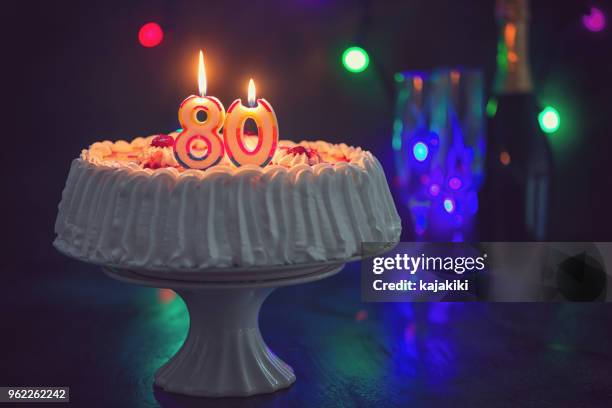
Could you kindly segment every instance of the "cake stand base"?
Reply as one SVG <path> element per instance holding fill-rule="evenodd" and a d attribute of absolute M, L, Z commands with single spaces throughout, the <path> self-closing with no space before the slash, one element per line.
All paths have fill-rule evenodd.
<path fill-rule="evenodd" d="M 192 396 L 221 397 L 247 396 L 273 392 L 290 386 L 296 379 L 293 369 L 273 353 L 266 345 L 259 330 L 258 319 L 261 306 L 269 294 L 277 287 L 305 283 L 325 278 L 339 272 L 344 266 L 343 261 L 295 268 L 296 275 L 281 278 L 261 280 L 219 282 L 218 277 L 213 281 L 203 281 L 200 274 L 197 281 L 175 280 L 165 279 L 126 269 L 105 267 L 106 275 L 124 282 L 147 286 L 173 289 L 185 301 L 190 317 L 189 332 L 180 350 L 155 373 L 155 384 L 166 391 Z"/>

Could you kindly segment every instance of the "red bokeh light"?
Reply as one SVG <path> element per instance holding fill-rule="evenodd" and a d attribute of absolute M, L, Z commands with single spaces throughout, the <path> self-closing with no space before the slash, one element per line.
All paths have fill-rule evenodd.
<path fill-rule="evenodd" d="M 158 289 L 158 298 L 160 302 L 165 304 L 170 302 L 175 299 L 176 295 L 174 291 L 170 289 Z"/>
<path fill-rule="evenodd" d="M 164 34 L 162 29 L 159 24 L 152 22 L 145 24 L 139 29 L 138 37 L 140 44 L 144 47 L 154 47 L 158 45 L 162 42 Z"/>
<path fill-rule="evenodd" d="M 365 310 L 359 310 L 355 315 L 355 321 L 360 322 L 366 320 L 368 317 L 368 312 Z"/>

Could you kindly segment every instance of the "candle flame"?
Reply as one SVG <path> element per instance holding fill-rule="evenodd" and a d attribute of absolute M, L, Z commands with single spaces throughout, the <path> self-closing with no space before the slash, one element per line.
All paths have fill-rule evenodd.
<path fill-rule="evenodd" d="M 252 78 L 251 78 L 248 85 L 248 102 L 249 106 L 255 106 L 256 102 L 256 90 L 254 82 Z"/>
<path fill-rule="evenodd" d="M 198 78 L 198 87 L 200 96 L 203 97 L 206 95 L 207 87 L 205 68 L 203 54 L 202 50 L 200 50 L 199 55 Z"/>

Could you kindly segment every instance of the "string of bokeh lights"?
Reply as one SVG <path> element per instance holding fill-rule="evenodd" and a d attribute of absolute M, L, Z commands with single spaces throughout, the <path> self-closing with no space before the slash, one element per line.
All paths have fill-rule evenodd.
<path fill-rule="evenodd" d="M 350 45 L 344 51 L 341 58 L 342 64 L 348 72 L 356 74 L 363 72 L 368 68 L 369 62 L 369 56 L 366 50 L 360 46 Z M 542 130 L 548 134 L 553 134 L 561 127 L 561 115 L 554 106 L 546 105 L 538 115 L 538 122 Z M 582 16 L 582 22 L 584 26 L 588 31 L 596 33 L 603 31 L 606 26 L 606 17 L 603 11 L 596 7 L 590 7 L 589 13 Z M 496 114 L 497 103 L 495 99 L 491 97 L 486 106 L 486 115 L 491 118 Z M 415 157 L 418 161 L 420 157 L 427 156 L 427 152 L 420 146 L 415 145 L 413 151 Z"/>
<path fill-rule="evenodd" d="M 352 44 L 344 49 L 340 59 L 343 67 L 351 74 L 360 74 L 367 70 L 370 63 L 370 58 L 368 52 L 361 46 Z M 141 45 L 146 48 L 151 48 L 159 46 L 163 42 L 164 36 L 163 28 L 157 22 L 148 22 L 141 27 L 138 32 L 138 40 Z M 549 134 L 553 134 L 561 127 L 561 117 L 559 111 L 553 106 L 549 105 L 544 107 L 538 116 L 538 121 L 542 130 Z M 599 8 L 594 6 L 589 8 L 589 13 L 582 16 L 582 25 L 589 31 L 595 33 L 602 32 L 606 27 L 606 14 Z M 488 101 L 485 110 L 487 116 L 491 117 L 495 116 L 496 110 L 496 102 L 493 98 Z M 428 154 L 423 149 L 415 146 L 414 152 L 415 158 Z"/>

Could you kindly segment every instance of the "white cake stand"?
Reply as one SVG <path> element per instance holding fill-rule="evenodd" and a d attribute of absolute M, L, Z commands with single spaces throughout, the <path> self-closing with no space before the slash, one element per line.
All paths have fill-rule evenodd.
<path fill-rule="evenodd" d="M 103 266 L 107 275 L 120 281 L 144 286 L 173 289 L 183 298 L 189 312 L 190 324 L 188 335 L 180 350 L 155 373 L 155 384 L 167 391 L 192 396 L 223 397 L 247 396 L 273 392 L 290 386 L 296 379 L 293 369 L 279 358 L 266 346 L 259 329 L 258 318 L 261 305 L 270 293 L 277 287 L 300 284 L 318 280 L 337 274 L 347 262 L 358 258 L 344 260 L 307 264 L 266 267 L 213 269 L 198 271 L 175 271 L 153 270 L 139 271 L 118 266 Z"/>
<path fill-rule="evenodd" d="M 60 252 L 75 259 L 101 266 L 108 276 L 123 282 L 152 287 L 173 289 L 181 296 L 187 307 L 190 318 L 190 328 L 184 343 L 177 353 L 155 373 L 155 384 L 167 391 L 192 396 L 225 397 L 247 396 L 273 392 L 290 386 L 296 379 L 292 368 L 275 355 L 266 345 L 259 330 L 258 319 L 261 306 L 267 297 L 275 288 L 311 282 L 331 276 L 342 270 L 346 263 L 387 252 L 398 243 L 392 242 L 369 248 L 367 253 L 347 259 L 303 264 L 234 268 L 204 269 L 183 269 L 157 268 L 137 269 L 123 265 L 105 263 L 75 255 L 60 245 L 55 245 Z"/>

